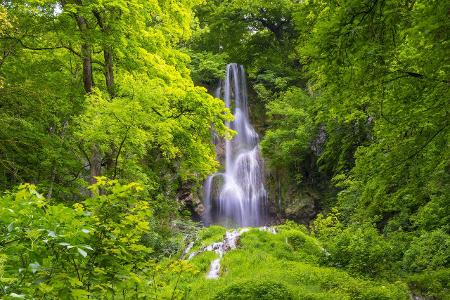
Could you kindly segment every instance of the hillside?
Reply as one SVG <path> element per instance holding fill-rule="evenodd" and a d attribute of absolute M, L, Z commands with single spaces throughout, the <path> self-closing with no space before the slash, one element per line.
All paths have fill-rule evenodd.
<path fill-rule="evenodd" d="M 336 268 L 323 266 L 329 254 L 314 237 L 309 236 L 304 227 L 291 223 L 275 227 L 275 233 L 256 228 L 242 234 L 237 243 L 237 248 L 226 252 L 221 260 L 220 275 L 218 279 L 208 279 L 206 275 L 209 271 L 211 262 L 218 256 L 215 252 L 207 251 L 196 255 L 191 261 L 200 270 L 190 285 L 189 299 L 408 299 L 409 295 L 405 283 L 401 282 L 375 281 L 355 276 Z M 214 242 L 221 242 L 226 229 L 214 226 L 201 231 L 192 251 Z"/>

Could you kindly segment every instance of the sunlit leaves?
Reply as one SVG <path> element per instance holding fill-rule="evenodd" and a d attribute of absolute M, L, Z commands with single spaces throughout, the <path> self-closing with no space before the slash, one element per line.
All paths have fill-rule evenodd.
<path fill-rule="evenodd" d="M 302 158 L 300 155 L 309 147 L 309 142 L 314 129 L 310 114 L 307 110 L 313 99 L 300 89 L 291 89 L 278 99 L 271 102 L 267 106 L 272 128 L 268 130 L 262 142 L 263 152 L 270 157 L 270 162 L 274 167 L 279 166 L 288 167 L 296 162 L 300 162 Z"/>
<path fill-rule="evenodd" d="M 440 162 L 448 157 L 448 146 L 443 142 L 448 134 L 447 110 L 449 89 L 446 80 L 448 56 L 442 54 L 448 46 L 442 41 L 448 37 L 448 26 L 446 9 L 438 1 L 426 2 L 418 1 L 411 4 L 402 4 L 396 1 L 347 1 L 338 4 L 325 1 L 312 1 L 301 3 L 302 9 L 297 12 L 296 25 L 304 38 L 299 40 L 299 51 L 306 66 L 312 92 L 316 95 L 316 122 L 325 123 L 328 139 L 319 162 L 326 170 L 333 170 L 333 174 L 348 177 L 346 181 L 347 190 L 340 193 L 341 204 L 352 215 L 356 206 L 360 208 L 361 220 L 376 215 L 375 221 L 382 223 L 393 218 L 391 230 L 411 226 L 411 221 L 408 217 L 413 211 L 441 193 L 448 193 L 448 188 L 432 173 L 437 172 L 442 174 L 443 166 Z M 429 185 L 441 187 L 439 191 L 425 188 Z M 355 161 L 357 166 L 349 173 Z"/>
<path fill-rule="evenodd" d="M 98 297 L 119 291 L 134 295 L 153 296 L 176 291 L 182 287 L 172 286 L 172 281 L 178 282 L 180 278 L 196 272 L 188 262 L 176 262 L 163 269 L 157 269 L 151 258 L 152 249 L 146 242 L 153 229 L 150 225 L 152 221 L 152 210 L 141 185 L 136 183 L 121 185 L 117 181 L 99 177 L 92 191 L 103 191 L 77 205 L 73 209 L 62 205 L 46 204 L 45 208 L 36 206 L 35 202 L 42 198 L 32 185 L 23 186 L 14 194 L 0 197 L 0 225 L 2 253 L 0 257 L 0 295 L 20 295 L 39 298 L 43 296 L 59 298 L 66 298 L 70 295 L 79 297 L 88 295 Z M 158 272 L 150 282 L 152 272 Z"/>

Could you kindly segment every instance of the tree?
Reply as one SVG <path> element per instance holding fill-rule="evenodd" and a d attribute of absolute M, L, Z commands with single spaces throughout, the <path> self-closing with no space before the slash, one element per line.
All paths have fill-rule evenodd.
<path fill-rule="evenodd" d="M 222 121 L 230 117 L 223 104 L 207 94 L 205 89 L 194 87 L 188 69 L 189 57 L 176 48 L 190 37 L 193 21 L 192 7 L 197 1 L 178 3 L 160 1 L 75 1 L 17 1 L 3 4 L 15 25 L 1 39 L 3 48 L 12 47 L 14 54 L 7 59 L 1 70 L 5 78 L 2 104 L 13 103 L 2 119 L 11 129 L 4 133 L 3 166 L 3 185 L 7 187 L 25 181 L 46 185 L 49 197 L 56 190 L 62 192 L 73 183 L 72 195 L 79 190 L 80 179 L 88 177 L 91 183 L 101 174 L 127 180 L 141 180 L 158 193 L 164 191 L 174 195 L 181 181 L 199 182 L 217 166 L 209 136 L 210 128 L 214 127 L 221 134 L 227 133 Z M 37 99 L 45 105 L 42 110 L 47 116 L 35 115 Z M 20 93 L 29 93 L 26 112 L 19 110 L 26 102 Z M 170 174 L 170 176 L 160 176 L 159 172 Z M 29 85 L 22 85 L 26 78 Z M 28 153 L 36 153 L 33 159 Z"/>

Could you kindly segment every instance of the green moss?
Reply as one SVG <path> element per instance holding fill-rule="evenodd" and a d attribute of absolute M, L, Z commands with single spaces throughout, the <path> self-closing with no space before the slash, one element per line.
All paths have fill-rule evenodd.
<path fill-rule="evenodd" d="M 277 234 L 274 234 L 256 229 L 243 234 L 239 243 L 241 248 L 256 248 L 261 249 L 279 259 L 284 259 L 298 261 L 318 262 L 325 254 L 325 253 L 319 242 L 304 231 L 302 227 L 295 229 L 284 226 L 277 228 Z"/>
<path fill-rule="evenodd" d="M 222 241 L 225 234 L 227 230 L 226 228 L 219 226 L 209 226 L 211 227 L 206 227 L 199 231 L 198 238 L 194 244 L 194 245 L 191 251 L 196 251 L 215 242 L 219 242 Z"/>
<path fill-rule="evenodd" d="M 214 252 L 210 251 L 206 251 L 195 256 L 191 261 L 191 262 L 197 269 L 199 271 L 203 274 L 205 274 L 209 269 L 210 265 L 213 260 L 217 258 L 217 254 Z"/>
<path fill-rule="evenodd" d="M 245 281 L 243 282 L 237 282 L 230 285 L 218 292 L 214 298 L 216 300 L 236 300 L 240 299 L 243 300 L 247 299 L 249 300 L 253 299 L 270 300 L 277 300 L 281 299 L 288 300 L 294 299 L 290 291 L 283 284 L 271 281 Z"/>
<path fill-rule="evenodd" d="M 319 242 L 307 234 L 303 227 L 287 226 L 279 226 L 277 235 L 255 229 L 243 234 L 238 244 L 238 248 L 226 253 L 221 262 L 221 277 L 216 280 L 206 280 L 205 275 L 209 264 L 215 257 L 213 252 L 197 259 L 203 262 L 203 267 L 206 271 L 192 281 L 190 299 L 331 299 L 409 299 L 406 285 L 400 282 L 390 283 L 378 281 L 372 281 L 356 277 L 336 268 L 320 266 L 318 260 L 325 253 Z M 199 263 L 194 259 L 194 264 Z M 216 227 L 215 231 L 219 231 Z"/>

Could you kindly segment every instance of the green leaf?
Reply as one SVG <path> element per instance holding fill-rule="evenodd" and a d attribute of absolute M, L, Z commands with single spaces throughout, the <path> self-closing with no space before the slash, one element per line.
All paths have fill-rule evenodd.
<path fill-rule="evenodd" d="M 93 251 L 94 250 L 91 246 L 87 245 L 82 245 L 84 246 L 80 246 L 82 247 L 89 250 Z"/>
<path fill-rule="evenodd" d="M 40 270 L 41 266 L 38 262 L 33 262 L 35 263 L 30 263 L 29 266 L 31 269 L 32 273 L 35 273 Z"/>
<path fill-rule="evenodd" d="M 15 298 L 19 298 L 24 299 L 26 296 L 22 294 L 11 293 L 9 296 Z"/>
<path fill-rule="evenodd" d="M 87 252 L 80 248 L 77 248 L 77 250 L 79 253 L 80 254 L 84 257 L 87 257 L 88 253 L 87 255 Z"/>

